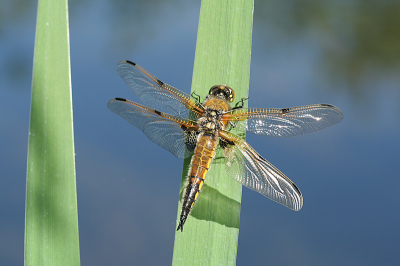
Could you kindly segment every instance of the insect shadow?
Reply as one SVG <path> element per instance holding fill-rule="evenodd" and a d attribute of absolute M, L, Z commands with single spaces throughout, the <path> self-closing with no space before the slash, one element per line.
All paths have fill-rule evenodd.
<path fill-rule="evenodd" d="M 220 193 L 218 190 L 210 186 L 205 182 L 202 188 L 201 192 L 202 200 L 197 201 L 193 209 L 190 214 L 190 216 L 200 220 L 211 221 L 225 226 L 231 228 L 239 228 L 240 216 L 236 215 L 240 211 L 241 203 Z M 190 158 L 185 160 L 183 170 L 185 174 L 189 170 Z M 183 186 L 180 193 L 180 199 L 182 199 L 182 193 L 185 191 Z M 211 174 L 208 178 L 214 178 Z M 186 176 L 182 179 L 186 181 Z M 216 201 L 219 204 L 215 204 Z M 229 209 L 229 212 L 225 211 Z"/>

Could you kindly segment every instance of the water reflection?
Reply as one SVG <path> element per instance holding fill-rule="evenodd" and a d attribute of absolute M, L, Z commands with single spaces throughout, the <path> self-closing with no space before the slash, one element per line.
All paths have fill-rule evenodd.
<path fill-rule="evenodd" d="M 277 46 L 306 39 L 315 46 L 316 52 L 320 54 L 321 74 L 329 77 L 333 84 L 344 81 L 350 85 L 345 87 L 351 90 L 362 90 L 365 79 L 370 79 L 372 75 L 376 77 L 383 75 L 400 82 L 398 77 L 400 52 L 400 1 L 394 1 L 321 1 L 314 0 L 304 1 L 256 1 L 254 22 L 255 38 L 264 38 L 265 46 L 264 53 L 269 53 L 271 46 Z M 107 43 L 98 43 L 105 50 L 110 49 L 116 49 L 133 50 L 137 44 L 149 41 L 157 37 L 157 33 L 163 30 L 161 24 L 166 14 L 173 12 L 178 14 L 186 11 L 191 4 L 181 0 L 163 1 L 159 0 L 145 1 L 110 0 L 106 1 L 78 1 L 72 0 L 70 4 L 70 22 L 73 26 L 78 15 L 87 9 L 97 12 L 101 12 L 109 28 L 97 29 L 98 34 L 108 34 Z M 1 14 L 0 19 L 0 37 L 3 41 L 11 35 L 5 34 L 6 28 L 20 27 L 22 23 L 26 23 L 26 17 L 36 16 L 36 8 L 31 1 L 20 0 L 18 1 L 3 1 L 0 5 Z M 21 72 L 14 70 L 22 67 L 21 60 L 14 61 L 21 54 L 27 54 L 20 50 L 33 46 L 31 42 L 25 47 L 13 48 L 7 57 L 2 60 L 2 69 L 8 69 L 9 75 L 15 79 L 21 79 Z M 23 75 L 30 77 L 29 71 L 23 71 Z M 31 59 L 24 62 L 31 63 Z M 14 66 L 9 69 L 5 66 Z"/>
<path fill-rule="evenodd" d="M 398 74 L 400 66 L 399 62 L 400 56 L 400 11 L 400 1 L 324 1 L 310 0 L 308 1 L 262 1 L 256 2 L 254 23 L 255 29 L 259 34 L 263 29 L 271 30 L 277 38 L 273 39 L 266 34 L 259 36 L 265 36 L 267 42 L 271 42 L 275 45 L 282 45 L 282 42 L 294 42 L 307 38 L 310 42 L 317 43 L 316 48 L 321 57 L 322 74 L 329 76 L 332 82 L 345 80 L 348 84 L 347 89 L 361 90 L 365 84 L 365 79 L 371 79 L 371 75 L 376 79 L 383 75 L 400 83 Z"/>

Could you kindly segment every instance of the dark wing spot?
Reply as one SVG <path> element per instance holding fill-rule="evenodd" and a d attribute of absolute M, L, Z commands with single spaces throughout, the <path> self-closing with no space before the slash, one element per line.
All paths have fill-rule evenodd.
<path fill-rule="evenodd" d="M 188 151 L 192 152 L 196 148 L 198 132 L 196 131 L 189 131 L 186 136 L 186 138 L 185 143 L 188 150 Z M 181 127 L 182 129 L 182 126 Z"/>
<path fill-rule="evenodd" d="M 229 140 L 225 140 L 228 144 L 233 146 L 236 144 L 234 142 Z"/>
<path fill-rule="evenodd" d="M 327 104 L 320 104 L 321 106 L 330 107 L 335 107 L 333 105 Z"/>
<path fill-rule="evenodd" d="M 136 63 L 132 62 L 133 61 L 126 60 L 126 63 L 128 63 L 134 66 L 136 66 Z"/>
<path fill-rule="evenodd" d="M 188 130 L 186 129 L 188 128 L 184 125 L 181 125 L 181 129 L 184 131 Z"/>
<path fill-rule="evenodd" d="M 155 113 L 160 116 L 162 115 L 162 112 L 158 111 L 159 110 L 154 110 Z"/>
<path fill-rule="evenodd" d="M 233 146 L 236 144 L 232 141 L 225 139 L 221 137 L 220 138 L 219 144 L 222 149 L 224 149 L 228 147 L 228 145 Z"/>
<path fill-rule="evenodd" d="M 120 101 L 125 102 L 128 100 L 121 98 L 115 98 L 116 101 Z"/>
<path fill-rule="evenodd" d="M 160 80 L 158 78 L 156 82 L 159 84 L 160 88 L 161 87 L 165 84 Z"/>
<path fill-rule="evenodd" d="M 224 149 L 228 146 L 227 142 L 226 142 L 221 138 L 219 142 L 220 147 L 223 149 Z"/>
<path fill-rule="evenodd" d="M 289 112 L 290 110 L 290 108 L 284 108 L 281 110 L 283 115 L 284 114 L 285 114 Z"/>
<path fill-rule="evenodd" d="M 301 194 L 301 193 L 298 187 L 292 182 L 292 185 L 294 188 L 299 194 L 300 196 Z"/>

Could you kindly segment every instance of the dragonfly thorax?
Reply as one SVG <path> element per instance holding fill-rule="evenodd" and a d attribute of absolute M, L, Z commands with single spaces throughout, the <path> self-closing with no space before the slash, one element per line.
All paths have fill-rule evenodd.
<path fill-rule="evenodd" d="M 225 127 L 223 123 L 221 121 L 222 113 L 220 110 L 210 109 L 206 108 L 204 114 L 198 121 L 199 129 L 200 132 L 206 132 L 214 134 L 218 134 L 216 133 L 221 130 Z"/>

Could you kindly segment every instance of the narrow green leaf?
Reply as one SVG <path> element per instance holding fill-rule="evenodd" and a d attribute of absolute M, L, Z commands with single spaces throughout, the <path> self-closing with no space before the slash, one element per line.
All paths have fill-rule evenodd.
<path fill-rule="evenodd" d="M 253 12 L 253 0 L 221 0 L 217 1 L 202 0 L 192 86 L 192 90 L 201 96 L 203 101 L 211 85 L 226 84 L 234 90 L 236 95 L 235 103 L 248 96 L 248 90 L 250 71 L 251 45 Z M 241 185 L 226 175 L 222 149 L 218 150 L 198 199 L 192 211 L 185 224 L 183 232 L 176 232 L 174 248 L 173 265 L 236 265 L 236 258 L 239 228 L 241 197 Z M 183 190 L 186 180 L 190 159 L 186 159 L 184 164 L 181 188 Z M 178 210 L 178 221 L 181 209 L 181 201 Z"/>
<path fill-rule="evenodd" d="M 33 72 L 31 108 L 28 154 L 25 238 L 25 266 L 35 266 L 80 265 L 75 169 L 71 90 L 69 44 L 68 19 L 68 5 L 67 0 L 38 0 L 38 7 Z"/>

